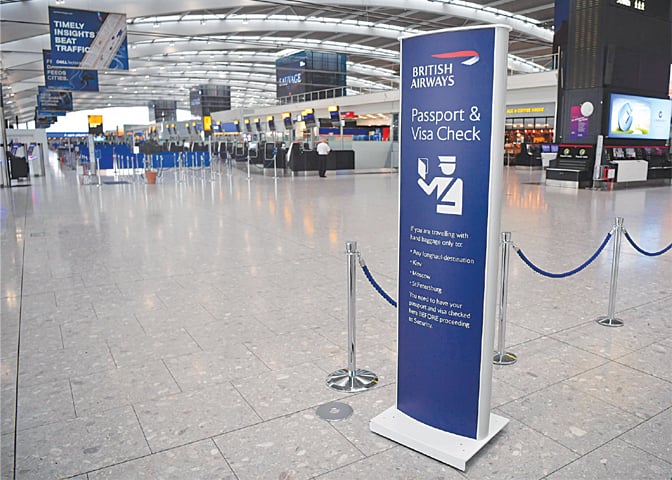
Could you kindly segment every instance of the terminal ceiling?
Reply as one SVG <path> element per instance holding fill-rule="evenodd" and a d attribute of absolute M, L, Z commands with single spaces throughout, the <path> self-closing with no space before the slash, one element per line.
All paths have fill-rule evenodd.
<path fill-rule="evenodd" d="M 510 70 L 535 71 L 548 67 L 551 54 L 554 2 L 546 0 L 337 0 L 328 2 L 295 0 L 49 0 L 0 0 L 2 80 L 5 116 L 25 122 L 33 119 L 38 85 L 43 85 L 42 50 L 49 49 L 48 6 L 125 13 L 128 25 L 129 71 L 100 71 L 100 93 L 74 92 L 75 110 L 122 106 L 146 105 L 155 99 L 177 100 L 179 108 L 188 109 L 188 92 L 191 87 L 204 84 L 231 85 L 233 109 L 275 104 L 275 59 L 304 49 L 347 53 L 347 77 L 349 94 L 397 88 L 399 68 L 399 36 L 451 27 L 497 23 L 510 24 L 509 65 Z"/>

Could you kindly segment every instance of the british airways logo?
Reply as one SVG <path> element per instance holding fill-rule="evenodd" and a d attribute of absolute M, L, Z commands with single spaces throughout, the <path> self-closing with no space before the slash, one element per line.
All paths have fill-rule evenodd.
<path fill-rule="evenodd" d="M 459 63 L 469 66 L 473 65 L 479 61 L 480 57 L 477 51 L 473 50 L 461 50 L 449 52 L 431 54 L 432 58 L 448 61 L 443 63 L 436 63 L 414 66 L 412 68 L 412 76 L 410 88 L 416 89 L 440 87 L 450 87 L 454 86 L 456 81 L 453 69 L 453 63 L 449 61 L 463 59 L 465 59 Z"/>
<path fill-rule="evenodd" d="M 477 51 L 473 50 L 461 50 L 459 51 L 449 52 L 434 54 L 432 56 L 433 58 L 446 59 L 454 59 L 468 57 L 467 59 L 461 62 L 464 65 L 472 65 L 476 63 L 481 59 Z"/>

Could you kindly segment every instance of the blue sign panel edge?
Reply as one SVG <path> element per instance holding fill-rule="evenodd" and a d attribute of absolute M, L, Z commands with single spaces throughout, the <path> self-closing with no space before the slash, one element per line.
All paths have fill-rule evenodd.
<path fill-rule="evenodd" d="M 490 159 L 491 164 L 489 180 L 490 187 L 488 194 L 486 240 L 485 277 L 483 304 L 483 328 L 480 345 L 480 370 L 478 408 L 479 412 L 474 436 L 481 439 L 487 435 L 490 417 L 490 396 L 492 369 L 492 350 L 494 335 L 494 323 L 497 282 L 497 266 L 500 223 L 502 166 L 500 160 L 503 155 L 502 141 L 504 130 L 507 48 L 509 26 L 495 25 L 483 27 L 469 27 L 462 29 L 449 29 L 431 34 L 462 30 L 495 29 L 493 67 L 493 95 L 490 128 Z M 399 284 L 398 291 L 401 309 L 402 295 L 408 291 Z M 402 199 L 402 161 L 400 165 L 400 177 L 399 194 Z M 407 232 L 400 232 L 399 243 L 399 252 L 402 247 L 401 234 Z M 401 205 L 400 203 L 399 220 L 401 226 Z M 404 101 L 402 88 L 401 105 Z M 403 127 L 400 117 L 400 132 Z M 408 40 L 417 36 L 402 38 Z M 398 322 L 402 314 L 400 309 Z M 402 57 L 402 72 L 404 71 Z M 401 264 L 397 266 L 401 271 Z M 400 333 L 398 328 L 398 341 Z M 399 150 L 403 152 L 403 146 Z"/>

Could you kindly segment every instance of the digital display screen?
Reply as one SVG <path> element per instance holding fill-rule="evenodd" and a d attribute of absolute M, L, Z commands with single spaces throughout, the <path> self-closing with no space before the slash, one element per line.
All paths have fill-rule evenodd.
<path fill-rule="evenodd" d="M 617 94 L 612 94 L 610 104 L 609 127 L 609 137 L 613 138 L 657 140 L 668 140 L 670 133 L 670 120 L 672 113 L 672 102 L 668 99 L 663 99 Z"/>
<path fill-rule="evenodd" d="M 276 129 L 274 119 L 269 119 L 268 122 L 268 126 L 270 131 L 275 131 Z"/>
<path fill-rule="evenodd" d="M 291 116 L 287 116 L 286 118 L 285 116 L 283 120 L 285 128 L 289 130 L 290 129 L 292 128 L 292 120 Z"/>
<path fill-rule="evenodd" d="M 315 126 L 316 124 L 315 115 L 314 117 L 314 112 L 309 112 L 311 113 L 307 113 L 302 117 L 304 122 L 305 122 L 306 126 Z"/>
<path fill-rule="evenodd" d="M 305 52 L 301 52 L 282 58 L 276 60 L 276 92 L 277 98 L 287 97 L 305 92 L 304 79 L 307 61 Z"/>
<path fill-rule="evenodd" d="M 103 135 L 103 119 L 102 115 L 88 115 L 88 122 L 89 134 L 96 135 Z"/>

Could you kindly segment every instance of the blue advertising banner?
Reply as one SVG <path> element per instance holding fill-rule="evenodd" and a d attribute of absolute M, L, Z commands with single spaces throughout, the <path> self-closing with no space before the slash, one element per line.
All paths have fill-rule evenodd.
<path fill-rule="evenodd" d="M 500 222 L 504 119 L 505 106 L 507 29 L 500 26 L 454 29 L 402 39 L 400 154 L 398 301 L 398 378 L 396 411 L 408 417 L 415 432 L 418 425 L 461 437 L 455 450 L 464 454 L 464 440 L 481 440 L 506 425 L 506 420 L 493 427 L 490 411 L 490 395 L 497 282 L 497 265 Z M 435 455 L 435 443 L 449 444 L 443 439 L 433 438 L 424 444 L 408 440 L 406 432 L 387 435 L 391 422 L 378 417 L 370 422 L 373 430 L 443 460 L 460 454 Z"/>
<path fill-rule="evenodd" d="M 99 92 L 98 76 L 98 72 L 94 70 L 67 69 L 60 67 L 53 67 L 51 57 L 51 51 L 47 50 L 43 50 L 43 64 L 44 68 L 45 84 L 47 88 L 57 90 L 86 91 Z"/>
<path fill-rule="evenodd" d="M 73 103 L 72 92 L 68 91 L 56 90 L 49 89 L 45 86 L 38 86 L 38 94 L 37 103 L 38 111 L 42 113 L 49 112 L 69 112 L 73 110 Z"/>
<path fill-rule="evenodd" d="M 49 19 L 52 63 L 54 67 L 76 68 L 97 70 L 106 69 L 128 70 L 126 15 L 121 14 L 49 7 Z"/>

